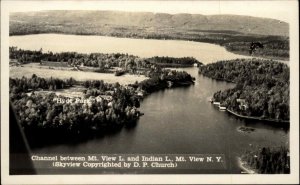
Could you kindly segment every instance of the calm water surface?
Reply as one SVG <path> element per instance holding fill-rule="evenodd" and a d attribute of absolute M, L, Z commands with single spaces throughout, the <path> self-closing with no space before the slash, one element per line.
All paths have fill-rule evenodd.
<path fill-rule="evenodd" d="M 39 34 L 35 35 L 15 36 L 10 37 L 9 44 L 11 46 L 18 46 L 19 48 L 33 50 L 38 50 L 42 48 L 44 52 L 50 51 L 55 52 L 67 52 L 72 51 L 82 53 L 90 53 L 94 52 L 107 53 L 126 53 L 143 57 L 163 56 L 180 57 L 192 56 L 202 62 L 207 63 L 213 62 L 219 60 L 241 58 L 247 58 L 246 56 L 236 55 L 225 50 L 225 48 L 218 45 L 198 42 L 174 40 L 165 40 L 143 39 L 121 38 L 102 36 L 89 36 L 73 35 L 51 34 Z"/>
<path fill-rule="evenodd" d="M 201 173 L 241 173 L 237 163 L 237 158 L 242 152 L 255 146 L 272 146 L 287 145 L 289 140 L 289 133 L 288 129 L 257 121 L 246 121 L 235 117 L 225 112 L 221 112 L 208 101 L 209 97 L 216 91 L 232 87 L 235 85 L 224 82 L 220 82 L 198 75 L 197 68 L 183 69 L 196 77 L 196 85 L 185 88 L 177 88 L 156 92 L 145 98 L 141 105 L 140 110 L 146 114 L 140 118 L 136 127 L 129 129 L 123 128 L 120 132 L 97 139 L 71 146 L 67 145 L 52 146 L 43 148 L 35 149 L 34 152 L 39 153 L 57 153 L 61 152 L 68 153 L 108 153 L 147 154 L 151 153 L 162 154 L 224 154 L 226 158 L 226 170 L 222 171 L 202 171 Z M 249 126 L 255 128 L 255 131 L 251 133 L 242 133 L 237 131 L 238 126 Z M 184 173 L 184 171 L 173 172 L 176 173 Z M 159 173 L 167 172 L 165 169 Z"/>
<path fill-rule="evenodd" d="M 141 105 L 140 110 L 146 114 L 140 118 L 136 127 L 129 129 L 123 128 L 120 132 L 70 146 L 64 144 L 33 149 L 33 153 L 70 153 L 74 154 L 87 153 L 106 153 L 149 154 L 153 153 L 160 154 L 224 154 L 226 158 L 226 169 L 223 171 L 202 171 L 198 173 L 240 173 L 241 171 L 237 164 L 237 158 L 242 152 L 255 146 L 273 146 L 288 145 L 289 137 L 289 129 L 273 124 L 269 124 L 258 121 L 250 121 L 237 118 L 225 112 L 221 112 L 208 101 L 214 92 L 234 87 L 234 84 L 216 81 L 199 75 L 197 68 L 186 68 L 181 70 L 185 70 L 196 78 L 195 85 L 184 88 L 167 89 L 167 90 L 154 93 L 145 98 Z M 227 52 L 224 48 L 212 44 L 183 41 L 174 41 L 152 40 L 119 38 L 95 36 L 83 36 L 48 34 L 41 34 L 39 35 L 18 36 L 10 37 L 10 45 L 25 49 L 38 49 L 43 48 L 44 52 L 49 50 L 54 52 L 67 51 L 75 51 L 83 53 L 97 52 L 112 53 L 116 52 L 134 54 L 142 57 L 163 56 L 170 56 L 177 57 L 192 56 L 204 63 L 208 63 L 223 59 L 232 59 L 240 56 Z M 237 131 L 238 126 L 249 126 L 255 128 L 255 131 L 251 133 L 242 133 Z"/>

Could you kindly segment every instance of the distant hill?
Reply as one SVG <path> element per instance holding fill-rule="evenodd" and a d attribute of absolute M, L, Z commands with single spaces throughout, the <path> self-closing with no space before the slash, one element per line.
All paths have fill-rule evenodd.
<path fill-rule="evenodd" d="M 63 27 L 72 27 L 78 29 L 80 32 L 81 27 L 89 28 L 92 30 L 103 30 L 103 33 L 111 31 L 111 29 L 122 31 L 123 30 L 140 30 L 150 32 L 155 32 L 169 30 L 177 29 L 181 31 L 207 32 L 216 33 L 220 32 L 222 33 L 239 34 L 253 34 L 275 36 L 289 36 L 289 25 L 285 22 L 273 19 L 234 15 L 211 15 L 189 14 L 173 14 L 141 12 L 102 11 L 95 11 L 68 10 L 64 11 L 49 11 L 29 12 L 11 13 L 10 18 L 10 22 L 11 34 L 18 34 L 18 28 L 22 27 L 23 32 L 27 28 L 34 32 L 33 28 L 36 28 L 35 31 L 44 30 L 45 33 L 45 27 L 51 30 L 59 30 Z"/>
<path fill-rule="evenodd" d="M 134 38 L 172 40 L 186 40 L 190 41 L 212 43 L 224 46 L 227 50 L 238 54 L 265 57 L 274 59 L 289 60 L 289 27 L 288 23 L 277 20 L 247 16 L 231 15 L 208 15 L 210 16 L 195 14 L 170 14 L 160 13 L 138 12 L 102 11 L 84 11 L 78 10 L 72 11 L 67 10 L 63 11 L 44 11 L 34 12 L 12 13 L 10 16 L 9 35 L 19 35 L 49 33 L 85 35 L 95 35 Z M 248 52 L 252 42 L 256 42 L 260 43 L 265 47 L 254 52 Z"/>

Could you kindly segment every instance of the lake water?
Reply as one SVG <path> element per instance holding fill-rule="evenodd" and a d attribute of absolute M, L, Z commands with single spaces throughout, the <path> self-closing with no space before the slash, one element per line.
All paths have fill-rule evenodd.
<path fill-rule="evenodd" d="M 152 173 L 240 173 L 241 171 L 236 160 L 246 149 L 250 150 L 258 146 L 288 146 L 289 138 L 289 132 L 288 128 L 283 127 L 270 124 L 259 121 L 252 121 L 240 119 L 225 112 L 222 112 L 208 101 L 210 96 L 217 91 L 232 87 L 235 85 L 224 82 L 220 82 L 198 75 L 197 68 L 186 68 L 185 70 L 197 78 L 195 85 L 189 87 L 183 88 L 168 89 L 164 91 L 156 92 L 145 98 L 141 105 L 140 110 L 145 113 L 140 119 L 135 127 L 130 129 L 124 128 L 117 133 L 74 145 L 69 145 L 65 144 L 33 149 L 33 153 L 65 153 L 70 154 L 79 153 L 86 153 L 91 154 L 95 153 L 114 154 L 149 154 L 153 153 L 158 154 L 223 154 L 226 158 L 226 170 L 178 171 L 161 170 Z M 243 133 L 236 130 L 241 126 L 255 127 L 255 131 L 250 133 Z M 133 171 L 132 173 L 143 173 L 142 171 Z M 145 171 L 144 173 L 149 173 L 151 171 Z M 98 173 L 105 173 L 105 170 Z M 81 171 L 81 173 L 86 173 L 86 171 Z"/>
<path fill-rule="evenodd" d="M 252 121 L 240 119 L 225 112 L 220 111 L 208 101 L 215 91 L 232 88 L 234 84 L 213 80 L 198 74 L 197 68 L 186 68 L 178 70 L 185 70 L 196 78 L 195 85 L 189 87 L 169 89 L 151 94 L 142 101 L 140 110 L 146 114 L 141 117 L 136 126 L 132 128 L 125 128 L 114 134 L 110 134 L 100 138 L 97 138 L 73 145 L 62 144 L 33 149 L 33 153 L 48 154 L 67 153 L 72 154 L 91 153 L 122 154 L 120 153 L 133 154 L 221 154 L 225 156 L 226 165 L 224 170 L 180 171 L 174 171 L 160 170 L 159 173 L 240 173 L 241 171 L 236 160 L 245 150 L 261 146 L 280 146 L 289 144 L 289 129 L 280 125 L 257 121 Z M 145 57 L 156 55 L 183 56 L 193 56 L 202 62 L 207 63 L 212 62 L 216 60 L 233 58 L 238 56 L 225 51 L 222 47 L 210 44 L 181 41 L 169 41 L 113 38 L 94 36 L 80 36 L 45 34 L 44 35 L 11 37 L 11 45 L 27 49 L 38 49 L 42 46 L 44 50 L 59 51 L 102 52 L 126 52 Z M 255 127 L 255 131 L 250 133 L 243 133 L 236 130 L 241 126 Z M 93 170 L 88 173 L 111 173 L 105 170 L 98 171 Z M 129 173 L 147 173 L 150 171 L 132 171 Z M 55 173 L 55 170 L 48 172 L 49 173 Z M 79 173 L 87 173 L 86 170 Z M 99 44 L 99 48 L 94 47 Z M 39 171 L 41 174 L 46 172 Z"/>
<path fill-rule="evenodd" d="M 83 53 L 90 53 L 94 52 L 107 53 L 126 53 L 143 57 L 163 56 L 178 57 L 183 57 L 192 56 L 204 64 L 213 62 L 219 60 L 241 58 L 247 58 L 246 56 L 238 55 L 226 51 L 225 48 L 218 45 L 191 41 L 169 40 L 139 39 L 110 37 L 104 36 L 87 36 L 73 35 L 51 34 L 36 34 L 38 35 L 15 36 L 10 37 L 9 42 L 9 46 L 17 46 L 23 49 L 38 50 L 42 48 L 44 52 L 50 51 L 55 52 L 66 52 L 71 51 Z"/>

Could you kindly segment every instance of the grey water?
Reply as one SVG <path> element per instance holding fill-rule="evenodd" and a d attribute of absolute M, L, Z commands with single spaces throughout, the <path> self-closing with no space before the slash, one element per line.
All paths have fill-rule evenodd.
<path fill-rule="evenodd" d="M 39 50 L 42 48 L 43 52 L 68 52 L 91 53 L 99 52 L 102 53 L 126 53 L 139 56 L 140 57 L 166 56 L 173 57 L 184 57 L 191 56 L 204 63 L 204 64 L 213 62 L 219 60 L 226 60 L 238 58 L 248 58 L 250 57 L 235 54 L 227 51 L 225 48 L 215 44 L 178 40 L 167 40 L 145 39 L 120 38 L 105 36 L 89 36 L 75 35 L 53 34 L 34 34 L 36 35 L 13 36 L 9 37 L 9 46 L 16 46 L 23 49 L 35 50 Z"/>
<path fill-rule="evenodd" d="M 235 85 L 226 82 L 222 82 L 210 79 L 199 74 L 197 68 L 185 68 L 179 70 L 184 70 L 188 72 L 196 78 L 195 84 L 189 87 L 169 89 L 162 91 L 156 92 L 146 97 L 141 104 L 140 110 L 145 114 L 140 119 L 135 127 L 131 129 L 124 128 L 119 132 L 115 134 L 92 140 L 75 145 L 58 145 L 35 149 L 33 153 L 64 153 L 119 154 L 223 154 L 226 159 L 226 165 L 225 169 L 221 171 L 215 170 L 203 170 L 198 173 L 241 173 L 237 159 L 245 150 L 251 150 L 258 146 L 262 147 L 271 146 L 285 146 L 289 144 L 289 130 L 276 124 L 240 119 L 226 112 L 222 112 L 208 101 L 214 92 L 232 87 Z M 244 133 L 237 130 L 241 126 L 255 127 L 255 131 L 250 133 Z M 181 170 L 175 171 L 159 170 L 159 173 L 197 173 L 197 171 L 187 171 Z M 132 173 L 146 173 L 148 172 L 139 170 Z"/>
<path fill-rule="evenodd" d="M 187 154 L 221 154 L 225 156 L 225 170 L 202 170 L 198 171 L 168 170 L 162 169 L 155 172 L 137 170 L 128 171 L 128 173 L 231 173 L 242 173 L 237 160 L 245 150 L 253 150 L 257 147 L 275 146 L 289 146 L 289 128 L 279 124 L 259 121 L 252 121 L 238 118 L 226 112 L 222 112 L 208 101 L 214 92 L 234 87 L 234 84 L 213 80 L 198 74 L 197 68 L 185 68 L 183 69 L 195 77 L 195 84 L 191 86 L 170 89 L 156 92 L 146 97 L 141 103 L 140 111 L 144 113 L 134 128 L 125 128 L 114 134 L 107 135 L 73 145 L 63 144 L 32 149 L 33 154 L 57 154 L 61 153 L 76 154 Z M 43 52 L 52 51 L 52 52 L 73 51 L 84 53 L 98 52 L 107 53 L 126 53 L 144 57 L 161 56 L 182 57 L 189 56 L 194 57 L 205 64 L 217 61 L 245 57 L 228 52 L 223 47 L 212 44 L 184 41 L 173 41 L 120 38 L 97 36 L 85 36 L 50 34 L 39 34 L 37 35 L 16 36 L 10 37 L 10 46 L 17 46 L 18 48 L 36 50 L 43 48 Z M 246 126 L 254 128 L 253 132 L 247 133 L 238 131 L 239 126 Z M 104 170 L 98 171 L 80 171 L 75 173 L 115 173 Z M 53 170 L 40 173 L 55 173 Z"/>

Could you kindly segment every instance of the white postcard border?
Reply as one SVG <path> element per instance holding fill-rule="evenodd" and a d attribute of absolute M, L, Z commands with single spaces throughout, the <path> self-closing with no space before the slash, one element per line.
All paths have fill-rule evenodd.
<path fill-rule="evenodd" d="M 277 175 L 264 175 L 258 174 L 250 175 L 232 175 L 228 174 L 224 175 L 195 174 L 191 175 L 13 175 L 9 175 L 9 147 L 8 140 L 9 136 L 8 127 L 9 113 L 8 115 L 9 99 L 9 83 L 8 45 L 9 25 L 8 17 L 9 11 L 16 5 L 22 6 L 23 1 L 1 1 L 1 169 L 2 183 L 5 184 L 86 184 L 144 184 L 195 184 L 203 183 L 208 184 L 257 184 L 269 184 L 274 183 L 278 184 L 295 183 L 299 183 L 299 70 L 299 47 L 298 2 L 296 1 L 286 1 L 290 6 L 289 12 L 291 12 L 290 33 L 291 52 L 290 63 L 291 76 L 290 95 L 291 100 L 290 103 L 291 118 L 290 133 L 291 167 L 291 174 Z M 59 1 L 52 1 L 52 3 L 59 3 Z"/>

